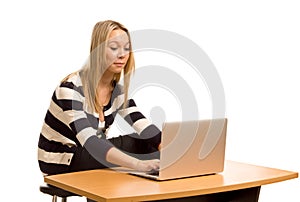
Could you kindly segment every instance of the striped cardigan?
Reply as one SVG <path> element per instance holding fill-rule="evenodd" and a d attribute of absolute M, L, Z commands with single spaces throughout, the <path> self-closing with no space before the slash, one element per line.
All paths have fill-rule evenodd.
<path fill-rule="evenodd" d="M 90 113 L 86 104 L 86 100 L 83 92 L 82 83 L 78 73 L 71 77 L 66 81 L 62 82 L 55 90 L 52 97 L 49 108 L 46 114 L 40 135 L 38 145 L 38 160 L 41 171 L 47 174 L 52 174 L 68 172 L 71 161 L 77 147 L 85 147 L 94 158 L 100 162 L 105 160 L 107 151 L 113 146 L 110 141 L 103 137 L 102 131 L 106 131 L 112 124 L 117 113 L 133 127 L 141 139 L 148 139 L 148 144 L 156 149 L 160 143 L 161 135 L 161 131 L 154 125 L 149 122 L 137 108 L 134 100 L 128 99 L 128 107 L 123 108 L 124 98 L 124 94 L 120 85 L 116 84 L 109 103 L 104 109 L 104 124 L 99 122 L 98 113 Z M 99 138 L 99 134 L 102 134 L 102 138 Z"/>

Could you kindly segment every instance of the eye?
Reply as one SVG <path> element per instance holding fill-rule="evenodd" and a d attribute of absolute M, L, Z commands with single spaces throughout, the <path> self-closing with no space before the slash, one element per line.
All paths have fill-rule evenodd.
<path fill-rule="evenodd" d="M 114 47 L 110 47 L 110 49 L 113 51 L 115 51 L 119 48 Z"/>
<path fill-rule="evenodd" d="M 124 50 L 129 52 L 130 50 L 130 48 L 124 48 Z"/>

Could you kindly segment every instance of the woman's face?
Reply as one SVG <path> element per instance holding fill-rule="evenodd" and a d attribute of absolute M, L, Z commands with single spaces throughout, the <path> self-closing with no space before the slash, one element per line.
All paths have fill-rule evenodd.
<path fill-rule="evenodd" d="M 113 30 L 109 36 L 108 43 L 106 49 L 106 59 L 108 63 L 108 68 L 107 70 L 113 73 L 120 73 L 125 66 L 128 60 L 130 51 L 130 44 L 128 36 L 126 32 L 120 29 L 116 29 L 118 30 Z"/>

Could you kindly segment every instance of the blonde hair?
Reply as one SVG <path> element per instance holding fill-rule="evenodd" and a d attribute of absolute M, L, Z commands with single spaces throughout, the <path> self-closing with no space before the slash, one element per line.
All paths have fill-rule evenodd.
<path fill-rule="evenodd" d="M 100 108 L 101 108 L 99 102 L 97 102 L 96 90 L 97 90 L 98 83 L 108 66 L 106 62 L 106 55 L 105 48 L 110 34 L 113 30 L 120 29 L 127 33 L 129 39 L 130 47 L 129 57 L 126 65 L 121 73 L 115 75 L 114 82 L 118 83 L 123 73 L 124 81 L 124 103 L 123 107 L 126 107 L 128 96 L 128 92 L 130 80 L 131 75 L 134 70 L 135 66 L 134 56 L 133 55 L 130 36 L 129 31 L 121 24 L 115 21 L 109 20 L 97 22 L 94 27 L 91 40 L 90 53 L 89 58 L 87 62 L 79 72 L 80 74 L 83 86 L 83 90 L 86 98 L 86 103 L 89 109 L 93 112 L 99 112 Z"/>

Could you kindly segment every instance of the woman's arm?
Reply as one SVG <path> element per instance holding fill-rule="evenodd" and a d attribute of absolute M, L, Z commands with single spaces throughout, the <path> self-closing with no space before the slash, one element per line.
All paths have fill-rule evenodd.
<path fill-rule="evenodd" d="M 147 140 L 148 145 L 154 149 L 154 150 L 158 150 L 161 140 L 161 131 L 144 116 L 140 111 L 136 105 L 133 99 L 128 100 L 128 107 L 124 109 L 120 109 L 118 112 L 130 126 L 132 126 L 137 133 L 140 137 L 142 139 Z"/>

